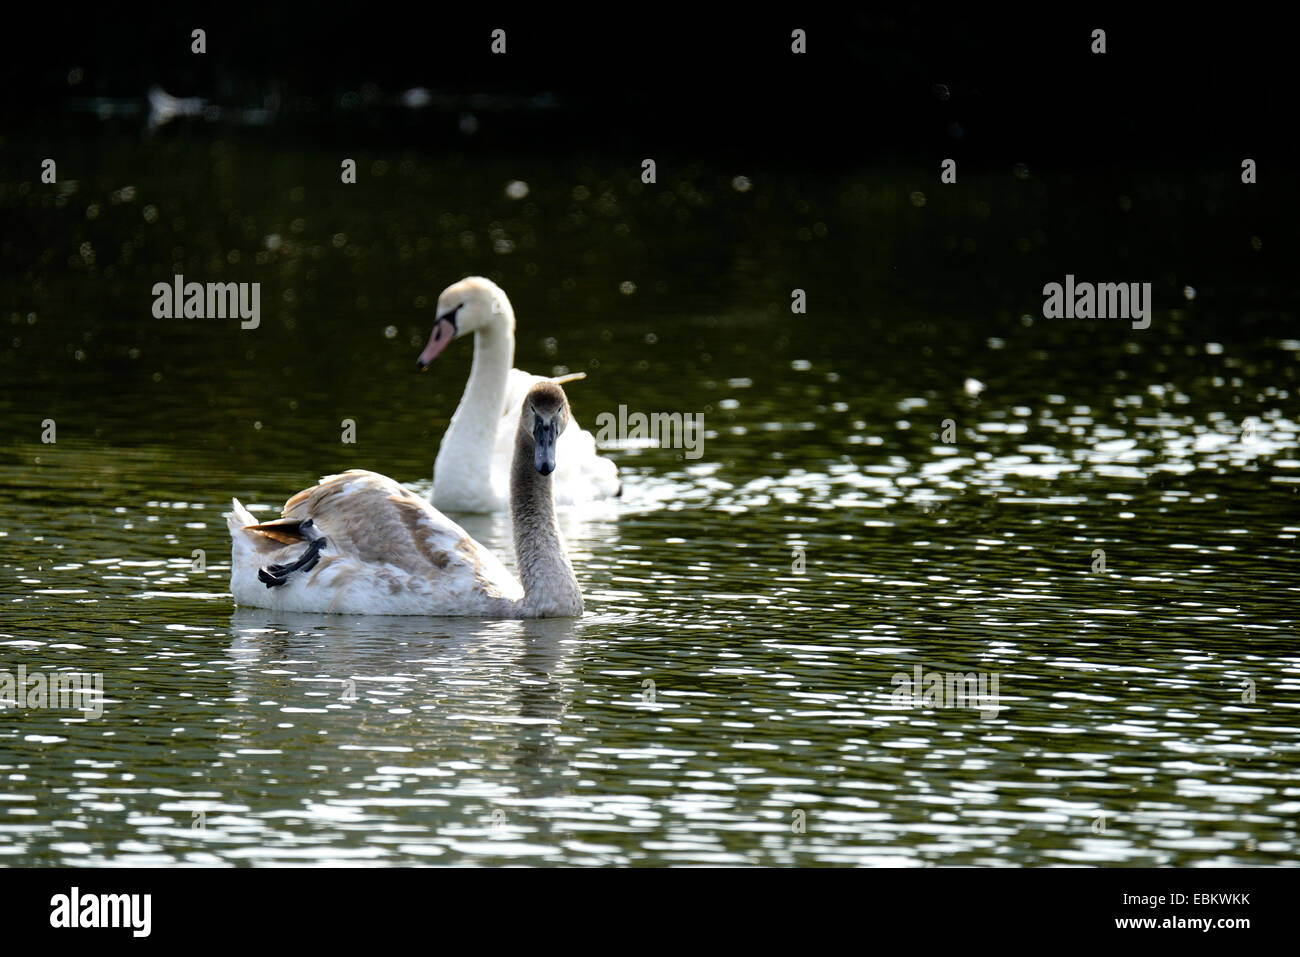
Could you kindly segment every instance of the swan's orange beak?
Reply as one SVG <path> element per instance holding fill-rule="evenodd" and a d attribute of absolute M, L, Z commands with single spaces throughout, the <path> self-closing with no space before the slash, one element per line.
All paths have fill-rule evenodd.
<path fill-rule="evenodd" d="M 445 348 L 456 335 L 455 319 L 453 314 L 438 319 L 435 323 L 431 335 L 425 348 L 420 354 L 417 360 L 418 367 L 422 371 L 426 370 L 431 363 Z"/>

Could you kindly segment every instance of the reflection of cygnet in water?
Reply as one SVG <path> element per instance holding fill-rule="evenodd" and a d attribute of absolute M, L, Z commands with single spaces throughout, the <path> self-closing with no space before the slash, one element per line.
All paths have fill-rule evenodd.
<path fill-rule="evenodd" d="M 333 616 L 242 608 L 231 614 L 229 656 L 236 665 L 234 690 L 251 701 L 272 701 L 295 708 L 295 723 L 333 725 L 326 712 L 348 713 L 347 724 L 355 724 L 357 709 L 365 711 L 367 724 L 382 720 L 392 707 L 428 712 L 418 722 L 433 735 L 449 720 L 480 722 L 515 752 L 515 766 L 548 770 L 547 776 L 560 783 L 553 770 L 555 728 L 567 706 L 566 683 L 557 676 L 567 672 L 566 655 L 577 646 L 580 625 L 575 619 L 481 620 L 450 618 L 427 621 L 395 616 Z M 410 717 L 391 718 L 409 726 Z M 298 691 L 286 696 L 286 683 Z"/>

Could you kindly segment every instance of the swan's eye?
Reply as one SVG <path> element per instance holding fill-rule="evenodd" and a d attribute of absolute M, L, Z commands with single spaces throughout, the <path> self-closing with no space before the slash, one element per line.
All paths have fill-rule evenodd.
<path fill-rule="evenodd" d="M 461 303 L 455 307 L 439 314 L 435 314 L 435 320 L 436 324 L 444 321 L 449 322 L 455 332 L 459 333 L 458 314 L 465 304 Z"/>

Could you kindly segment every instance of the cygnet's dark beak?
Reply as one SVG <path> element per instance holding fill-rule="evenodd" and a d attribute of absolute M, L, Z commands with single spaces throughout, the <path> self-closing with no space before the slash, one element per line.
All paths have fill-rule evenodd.
<path fill-rule="evenodd" d="M 534 463 L 536 470 L 541 474 L 545 476 L 553 472 L 556 466 L 556 445 L 558 437 L 555 419 L 545 420 L 539 415 L 536 419 L 533 432 L 535 442 Z"/>

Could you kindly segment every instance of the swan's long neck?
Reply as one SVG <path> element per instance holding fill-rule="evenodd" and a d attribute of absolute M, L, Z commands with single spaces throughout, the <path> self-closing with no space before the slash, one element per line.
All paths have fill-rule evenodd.
<path fill-rule="evenodd" d="M 514 350 L 513 315 L 503 312 L 496 321 L 475 331 L 473 361 L 467 385 L 440 447 L 435 475 L 435 492 L 439 474 L 453 474 L 457 479 L 478 487 L 486 487 L 489 483 L 496 432 L 502 416 Z"/>
<path fill-rule="evenodd" d="M 511 511 L 517 569 L 525 593 L 520 605 L 524 615 L 541 617 L 578 616 L 583 610 L 581 591 L 568 556 L 555 514 L 551 477 L 539 474 L 533 465 L 534 449 L 532 437 L 520 430 L 517 435 L 511 474 Z"/>

